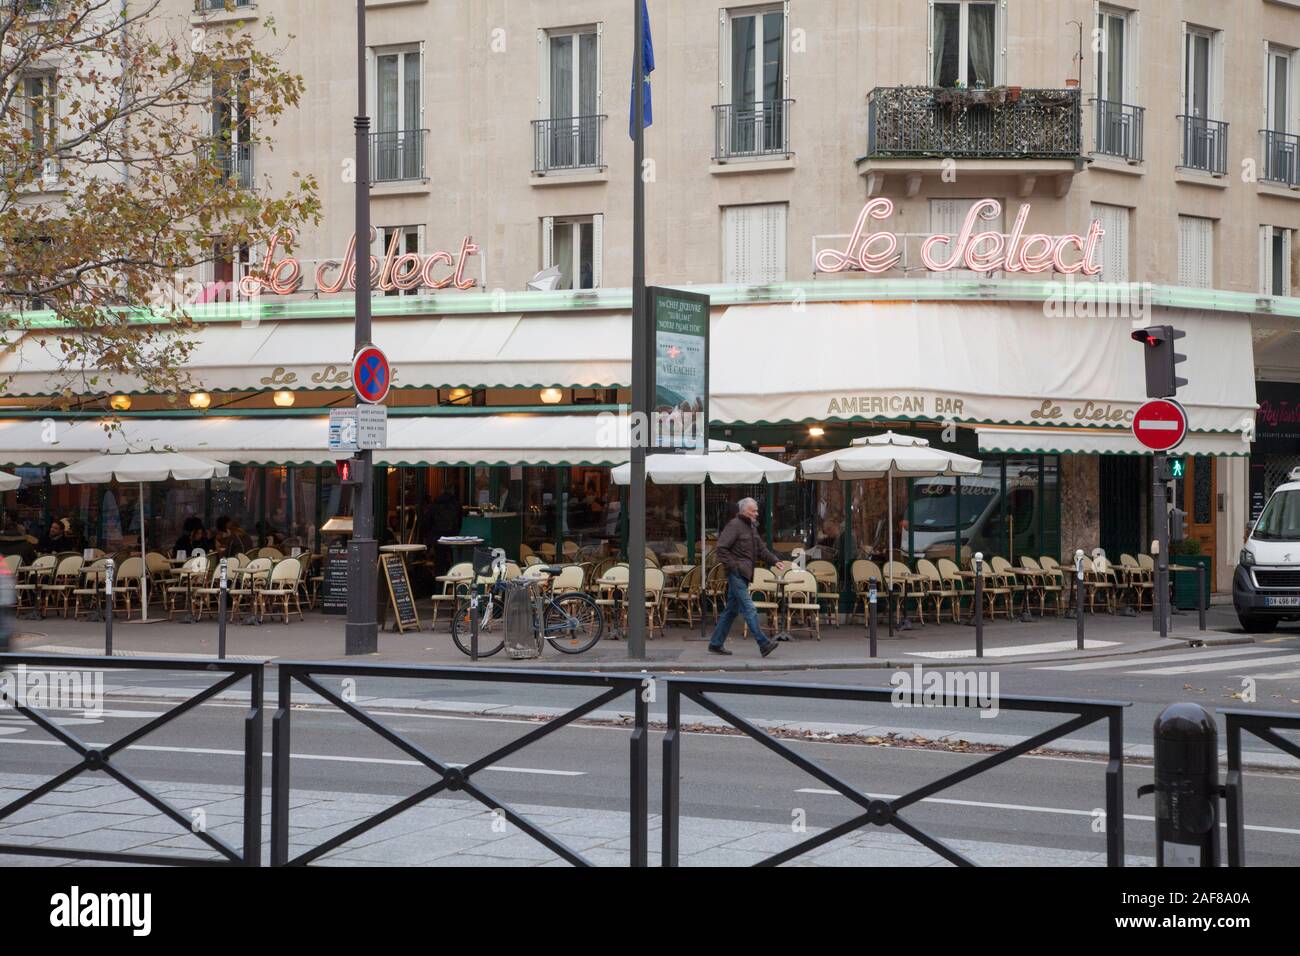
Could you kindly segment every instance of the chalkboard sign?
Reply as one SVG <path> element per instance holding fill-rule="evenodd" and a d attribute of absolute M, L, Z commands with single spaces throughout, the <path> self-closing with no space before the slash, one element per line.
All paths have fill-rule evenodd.
<path fill-rule="evenodd" d="M 383 569 L 392 609 L 395 615 L 395 623 L 400 634 L 408 629 L 419 630 L 420 621 L 409 579 L 405 562 L 400 554 L 381 554 L 380 562 Z"/>
<path fill-rule="evenodd" d="M 332 545 L 327 549 L 323 573 L 322 590 L 322 613 L 335 615 L 346 614 L 348 599 L 348 548 L 346 542 Z"/>

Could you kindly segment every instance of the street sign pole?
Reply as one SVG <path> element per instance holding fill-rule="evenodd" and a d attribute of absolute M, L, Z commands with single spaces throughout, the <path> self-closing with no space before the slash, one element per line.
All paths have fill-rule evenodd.
<path fill-rule="evenodd" d="M 630 440 L 631 473 L 629 490 L 628 561 L 628 657 L 632 660 L 645 660 L 646 619 L 645 604 L 646 493 L 645 480 L 646 443 L 649 439 L 649 369 L 645 282 L 645 188 L 643 174 L 644 152 L 644 72 L 643 68 L 644 28 L 641 0 L 633 0 L 634 37 L 632 101 L 634 140 L 633 260 L 631 377 L 632 397 Z"/>
<path fill-rule="evenodd" d="M 353 491 L 353 534 L 349 547 L 349 587 L 347 621 L 345 629 L 345 653 L 350 656 L 378 652 L 377 595 L 377 544 L 374 535 L 372 451 L 358 451 L 362 481 Z M 355 269 L 354 342 L 357 352 L 370 343 L 372 334 L 370 265 L 369 126 L 366 77 L 366 0 L 357 0 L 357 48 L 358 109 L 355 119 Z"/>
<path fill-rule="evenodd" d="M 1165 481 L 1166 453 L 1158 451 L 1153 454 L 1153 513 L 1156 548 L 1155 596 L 1153 602 L 1153 630 L 1158 631 L 1162 638 L 1167 636 L 1169 619 L 1167 606 L 1169 600 L 1168 577 L 1168 541 L 1167 486 Z"/>

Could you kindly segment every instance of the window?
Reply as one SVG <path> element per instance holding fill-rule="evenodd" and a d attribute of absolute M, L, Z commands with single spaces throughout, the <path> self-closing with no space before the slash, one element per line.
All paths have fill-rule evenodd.
<path fill-rule="evenodd" d="M 602 164 L 601 131 L 602 108 L 600 26 L 544 33 L 544 76 L 542 85 L 543 119 L 539 125 L 537 168 L 539 172 L 554 169 L 596 167 Z"/>
<path fill-rule="evenodd" d="M 54 147 L 57 142 L 56 124 L 57 118 L 57 96 L 55 86 L 55 78 L 52 74 L 28 75 L 24 80 L 24 92 L 26 100 L 26 111 L 27 129 L 31 136 L 32 152 L 39 153 Z"/>
<path fill-rule="evenodd" d="M 1265 124 L 1263 132 L 1264 180 L 1289 185 L 1300 183 L 1300 165 L 1297 161 L 1297 153 L 1300 148 L 1300 137 L 1294 134 L 1296 130 L 1292 62 L 1295 56 L 1294 50 L 1269 44 L 1267 48 L 1265 84 Z"/>
<path fill-rule="evenodd" d="M 1179 216 L 1179 284 L 1186 287 L 1199 288 L 1211 288 L 1213 284 L 1213 249 L 1214 221 L 1206 218 L 1189 216 Z"/>
<path fill-rule="evenodd" d="M 246 243 L 238 244 L 220 240 L 213 244 L 212 260 L 207 271 L 210 277 L 209 282 L 202 295 L 202 301 L 211 302 L 233 302 L 242 298 L 239 288 L 239 280 L 250 273 L 252 258 L 250 246 Z"/>
<path fill-rule="evenodd" d="M 1209 119 L 1212 114 L 1212 80 L 1214 45 L 1214 32 L 1188 27 L 1185 38 L 1184 113 L 1190 117 Z"/>
<path fill-rule="evenodd" d="M 1262 294 L 1278 296 L 1291 296 L 1291 261 L 1292 229 L 1266 225 L 1260 227 L 1260 290 Z"/>
<path fill-rule="evenodd" d="M 730 284 L 767 284 L 786 281 L 786 242 L 787 204 L 774 204 L 723 207 L 723 282 Z"/>
<path fill-rule="evenodd" d="M 786 10 L 784 5 L 724 12 L 722 21 L 721 50 L 723 104 L 718 108 L 717 153 L 718 158 L 788 152 L 787 127 Z"/>
<path fill-rule="evenodd" d="M 252 184 L 252 152 L 251 119 L 248 100 L 248 69 L 220 75 L 214 84 L 211 112 L 215 159 L 225 177 L 243 188 Z"/>
<path fill-rule="evenodd" d="M 933 0 L 931 7 L 930 52 L 932 85 L 944 87 L 991 88 L 999 82 L 1002 58 L 998 3 L 981 0 L 956 0 L 941 2 Z"/>
<path fill-rule="evenodd" d="M 390 251 L 396 243 L 393 253 L 395 262 L 397 257 L 405 255 L 417 255 L 421 254 L 424 227 L 416 225 L 382 227 L 376 239 L 383 244 L 375 253 L 381 264 L 381 271 Z M 384 291 L 386 296 L 419 294 L 419 286 L 401 291 L 395 287 Z M 396 267 L 393 271 L 399 271 Z"/>
<path fill-rule="evenodd" d="M 603 215 L 560 218 L 548 217 L 543 220 L 543 268 L 558 267 L 560 274 L 558 289 L 589 289 L 600 288 L 602 284 Z"/>
<path fill-rule="evenodd" d="M 1129 228 L 1131 213 L 1130 208 L 1107 204 L 1094 203 L 1091 207 L 1092 220 L 1100 222 L 1105 234 L 1100 244 L 1101 262 L 1100 282 L 1129 282 Z"/>
<path fill-rule="evenodd" d="M 1216 175 L 1226 175 L 1228 124 L 1215 118 L 1221 115 L 1221 65 L 1219 61 L 1222 46 L 1218 32 L 1184 24 L 1185 36 L 1183 58 L 1183 112 L 1180 118 L 1183 127 L 1182 166 Z"/>
<path fill-rule="evenodd" d="M 963 225 L 972 207 L 981 200 L 973 199 L 932 199 L 930 203 L 930 234 L 950 236 L 954 241 L 960 233 Z M 996 220 L 981 220 L 976 227 L 976 232 L 1005 232 L 1005 216 L 1006 212 L 1004 203 L 1002 212 Z M 955 269 L 948 272 L 931 274 L 936 278 L 973 277 L 983 274 L 963 269 Z M 951 255 L 951 245 L 943 250 L 943 255 Z"/>
<path fill-rule="evenodd" d="M 417 179 L 423 177 L 423 149 L 422 44 L 417 46 L 386 48 L 375 51 L 375 87 L 372 179 L 377 182 Z"/>
<path fill-rule="evenodd" d="M 1097 48 L 1096 69 L 1097 152 L 1134 161 L 1142 160 L 1143 110 L 1132 103 L 1136 99 L 1134 58 L 1138 47 L 1135 37 L 1136 15 L 1129 11 L 1112 8 L 1099 8 L 1096 41 Z"/>

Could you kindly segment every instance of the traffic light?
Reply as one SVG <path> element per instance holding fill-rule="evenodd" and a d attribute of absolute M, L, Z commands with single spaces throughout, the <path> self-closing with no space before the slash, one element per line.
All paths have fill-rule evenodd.
<path fill-rule="evenodd" d="M 1187 539 L 1187 513 L 1175 507 L 1169 510 L 1169 543 L 1178 543 Z"/>
<path fill-rule="evenodd" d="M 1166 459 L 1165 468 L 1165 472 L 1163 476 L 1163 480 L 1168 481 L 1180 480 L 1186 477 L 1186 459 L 1181 457 L 1171 457 Z"/>
<path fill-rule="evenodd" d="M 1143 344 L 1145 353 L 1146 393 L 1149 398 L 1167 398 L 1175 395 L 1179 386 L 1187 385 L 1187 380 L 1176 376 L 1176 365 L 1186 360 L 1187 356 L 1174 352 L 1174 342 L 1187 334 L 1168 325 L 1161 325 L 1136 330 L 1131 333 L 1132 339 Z"/>
<path fill-rule="evenodd" d="M 360 459 L 350 458 L 336 460 L 336 469 L 341 485 L 361 485 L 363 481 L 363 471 L 366 463 Z"/>

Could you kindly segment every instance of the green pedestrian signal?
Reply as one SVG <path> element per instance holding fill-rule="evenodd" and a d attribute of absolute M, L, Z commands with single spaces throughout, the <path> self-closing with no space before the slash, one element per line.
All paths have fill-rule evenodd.
<path fill-rule="evenodd" d="M 1168 479 L 1173 480 L 1181 479 L 1185 477 L 1186 462 L 1185 458 L 1170 458 L 1168 461 Z"/>

